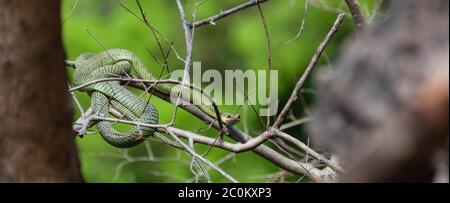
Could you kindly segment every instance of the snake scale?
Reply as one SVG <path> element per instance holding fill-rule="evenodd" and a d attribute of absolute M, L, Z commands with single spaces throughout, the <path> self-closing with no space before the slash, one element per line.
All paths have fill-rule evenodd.
<path fill-rule="evenodd" d="M 81 85 L 101 79 L 122 76 L 135 76 L 142 79 L 149 80 L 157 80 L 158 78 L 153 75 L 139 58 L 130 51 L 123 49 L 111 49 L 95 54 L 89 53 L 80 55 L 75 62 L 76 70 L 74 74 L 73 81 L 75 85 Z M 105 117 L 109 115 L 110 110 L 114 109 L 131 121 L 148 124 L 158 124 L 158 111 L 154 105 L 145 101 L 128 90 L 117 81 L 108 81 L 104 82 L 98 82 L 84 87 L 79 90 L 87 92 L 91 95 L 91 106 L 96 114 Z M 153 128 L 142 126 L 136 126 L 128 132 L 118 132 L 109 121 L 99 121 L 96 125 L 102 137 L 110 144 L 116 147 L 123 148 L 127 148 L 135 146 L 151 136 L 162 142 L 175 146 L 179 144 L 156 132 Z M 212 118 L 216 118 L 215 110 L 209 100 L 202 97 L 191 96 L 191 91 L 182 88 L 176 84 L 163 83 L 155 85 L 155 89 L 164 93 L 169 94 L 173 91 L 189 98 L 192 104 L 201 104 L 196 106 Z M 221 120 L 227 125 L 232 125 L 239 121 L 239 116 L 225 113 L 221 113 Z M 202 101 L 195 101 L 200 98 Z"/>

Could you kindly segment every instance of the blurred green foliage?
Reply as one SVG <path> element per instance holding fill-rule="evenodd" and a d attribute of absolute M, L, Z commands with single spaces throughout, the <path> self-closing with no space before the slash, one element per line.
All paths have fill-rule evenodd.
<path fill-rule="evenodd" d="M 67 58 L 73 60 L 80 54 L 88 52 L 99 52 L 107 48 L 124 48 L 133 52 L 141 58 L 154 74 L 158 74 L 162 69 L 146 49 L 153 53 L 159 61 L 163 60 L 157 44 L 150 30 L 135 16 L 119 5 L 117 0 L 64 0 L 62 9 L 63 29 L 63 36 Z M 346 11 L 344 1 L 330 0 L 326 1 L 310 0 L 304 31 L 300 38 L 287 45 L 283 44 L 296 35 L 303 17 L 304 7 L 304 0 L 273 0 L 261 5 L 269 28 L 272 45 L 272 62 L 274 69 L 279 70 L 279 91 L 280 109 L 291 94 L 291 90 L 309 62 L 317 47 L 332 25 L 339 11 Z M 87 182 L 183 182 L 194 177 L 189 166 L 190 160 L 186 153 L 152 142 L 127 150 L 119 150 L 108 144 L 96 133 L 77 140 L 80 155 L 83 174 Z M 193 60 L 202 62 L 202 70 L 215 69 L 221 71 L 228 69 L 267 69 L 267 51 L 264 31 L 257 7 L 253 7 L 218 21 L 216 26 L 205 26 L 195 30 Z M 179 14 L 174 0 L 147 0 L 140 1 L 150 23 L 154 26 L 171 42 L 183 58 L 185 53 L 184 35 Z M 266 182 L 270 175 L 279 171 L 277 167 L 252 152 L 238 154 L 220 165 L 225 171 L 242 182 Z M 195 19 L 203 19 L 246 1 L 243 0 L 207 0 L 198 10 Z M 333 59 L 338 55 L 338 49 L 344 38 L 352 34 L 354 27 L 349 15 L 342 28 L 326 50 L 326 57 Z M 252 108 L 244 108 L 237 106 L 222 107 L 225 111 L 242 114 L 247 109 L 249 133 L 254 136 L 263 131 Z M 193 131 L 208 127 L 198 119 L 183 111 L 178 112 L 176 127 Z M 173 110 L 173 106 L 152 96 L 151 101 L 160 111 L 160 122 L 165 123 L 170 120 Z M 206 157 L 214 162 L 230 153 L 223 150 L 213 148 Z M 171 70 L 182 69 L 183 63 L 171 52 L 168 63 Z M 121 0 L 122 4 L 140 17 L 139 9 L 135 0 Z M 362 7 L 368 17 L 378 1 L 362 0 Z M 76 92 L 77 97 L 85 110 L 89 107 L 90 99 L 87 94 Z M 300 139 L 305 139 L 303 126 L 288 131 Z M 187 14 L 193 13 L 196 1 L 183 1 Z M 212 182 L 227 182 L 227 180 L 211 169 Z M 304 106 L 299 104 L 294 110 L 298 117 L 305 116 Z M 208 150 L 207 146 L 196 145 L 196 150 L 202 153 Z M 217 131 L 209 130 L 203 134 L 217 138 Z M 146 161 L 150 148 L 156 161 Z M 81 115 L 74 104 L 74 121 Z M 165 53 L 169 49 L 167 44 L 160 38 Z M 301 177 L 293 176 L 287 181 L 295 181 Z M 327 64 L 328 60 L 321 60 L 320 65 Z M 193 15 L 188 15 L 189 20 L 193 21 Z M 68 70 L 69 78 L 74 70 Z M 307 96 L 306 101 L 312 101 Z M 118 128 L 125 128 L 122 124 Z M 241 122 L 238 127 L 243 127 Z"/>

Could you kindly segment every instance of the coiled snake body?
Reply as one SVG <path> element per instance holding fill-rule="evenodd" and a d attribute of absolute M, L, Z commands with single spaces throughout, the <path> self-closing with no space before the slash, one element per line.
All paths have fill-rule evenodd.
<path fill-rule="evenodd" d="M 149 72 L 143 62 L 136 56 L 128 50 L 120 49 L 110 49 L 97 54 L 83 54 L 78 57 L 75 62 L 76 69 L 73 81 L 75 85 L 82 85 L 99 79 L 130 75 L 136 73 L 137 77 L 148 80 L 156 80 L 157 78 Z M 95 83 L 84 87 L 80 90 L 90 93 L 92 98 L 91 105 L 95 114 L 106 117 L 109 113 L 110 109 L 114 109 L 126 117 L 127 119 L 141 123 L 154 124 L 158 124 L 158 112 L 155 106 L 145 101 L 132 93 L 124 87 L 117 81 L 109 81 Z M 173 141 L 158 133 L 153 128 L 142 126 L 136 126 L 131 130 L 127 132 L 119 132 L 113 128 L 109 121 L 99 121 L 96 126 L 103 138 L 111 145 L 121 148 L 126 148 L 134 146 L 140 143 L 151 136 L 162 142 L 173 145 L 178 144 Z M 202 99 L 198 107 L 205 113 L 215 119 L 216 114 L 208 99 L 200 97 L 190 97 L 194 105 L 197 99 Z M 188 91 L 186 92 L 175 84 L 163 83 L 165 84 L 158 84 L 154 87 L 160 91 L 169 94 L 173 89 L 183 95 L 192 94 Z M 239 120 L 239 116 L 223 113 L 221 113 L 221 119 L 225 124 L 230 125 L 235 123 Z"/>

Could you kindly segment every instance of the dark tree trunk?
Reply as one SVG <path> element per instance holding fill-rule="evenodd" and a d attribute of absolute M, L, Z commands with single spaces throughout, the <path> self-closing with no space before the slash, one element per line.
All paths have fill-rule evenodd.
<path fill-rule="evenodd" d="M 66 82 L 66 71 L 64 67 L 64 56 L 61 35 L 60 0 L 40 0 L 36 1 L 22 0 L 0 0 L 0 182 L 15 182 L 78 182 L 82 181 L 76 147 L 71 132 L 71 118 L 72 114 Z"/>

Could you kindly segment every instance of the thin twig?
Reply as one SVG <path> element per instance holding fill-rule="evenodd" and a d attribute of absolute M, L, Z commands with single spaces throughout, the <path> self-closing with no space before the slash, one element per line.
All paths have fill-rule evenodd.
<path fill-rule="evenodd" d="M 361 31 L 366 27 L 366 23 L 363 15 L 358 2 L 357 0 L 345 0 L 346 3 L 352 15 L 352 17 L 354 21 L 357 26 L 358 30 Z"/>
<path fill-rule="evenodd" d="M 229 153 L 229 154 L 214 162 L 214 164 L 218 166 L 232 158 L 233 158 L 237 155 L 234 153 Z M 193 177 L 189 179 L 185 182 L 190 183 L 194 181 L 196 177 Z M 206 169 L 206 171 L 212 170 L 210 169 L 212 168 L 208 166 Z"/>
<path fill-rule="evenodd" d="M 76 93 L 70 92 L 70 94 L 76 105 L 80 113 L 80 117 L 83 121 L 85 118 L 85 116 L 83 108 L 81 104 L 77 98 L 75 94 Z"/>
<path fill-rule="evenodd" d="M 190 29 L 189 27 L 189 23 L 187 20 L 184 9 L 182 5 L 180 0 L 176 0 L 177 5 L 180 15 L 182 23 L 182 26 L 184 30 L 185 36 L 186 52 L 186 56 L 184 62 L 185 63 L 183 75 L 182 82 L 181 90 L 178 96 L 174 109 L 174 111 L 171 122 L 175 122 L 176 118 L 177 111 L 180 101 L 182 94 L 183 89 L 184 90 L 185 86 L 188 82 L 192 60 L 193 42 L 192 34 Z"/>
<path fill-rule="evenodd" d="M 189 76 L 190 69 L 192 58 L 193 45 L 192 34 L 189 26 L 189 22 L 187 21 L 185 13 L 182 5 L 180 0 L 176 0 L 179 11 L 181 18 L 184 31 L 185 35 L 186 51 L 185 63 L 183 79 L 183 83 L 187 82 L 185 81 Z"/>
<path fill-rule="evenodd" d="M 177 59 L 184 62 L 184 60 L 180 55 L 171 42 L 155 27 L 147 21 L 144 21 L 146 20 L 140 18 L 139 15 L 134 12 L 127 7 L 118 0 L 115 1 L 126 11 L 134 16 L 141 22 L 145 24 L 152 32 L 156 32 L 156 34 L 160 36 L 168 46 L 172 49 L 175 54 Z"/>
<path fill-rule="evenodd" d="M 203 157 L 199 155 L 189 147 L 183 142 L 174 134 L 170 131 L 172 130 L 167 130 L 170 128 L 166 128 L 168 133 L 179 143 L 193 156 L 198 159 L 207 164 L 212 168 L 229 180 L 234 183 L 238 183 L 238 181 L 220 168 L 208 160 Z"/>
<path fill-rule="evenodd" d="M 341 173 L 344 171 L 342 167 L 339 166 L 333 162 L 326 158 L 321 155 L 306 145 L 304 143 L 281 131 L 276 129 L 274 129 L 274 131 L 276 134 L 276 136 L 281 138 L 295 145 L 299 148 L 305 151 L 305 152 L 313 157 L 319 161 L 325 164 L 334 170 Z"/>
<path fill-rule="evenodd" d="M 64 20 L 62 22 L 63 26 L 67 20 L 72 16 L 78 4 L 78 0 L 75 0 L 75 1 L 74 5 L 66 18 L 64 18 Z"/>
<path fill-rule="evenodd" d="M 168 73 L 170 73 L 170 71 L 167 65 L 168 63 L 168 61 L 165 53 L 164 52 L 162 45 L 155 30 L 153 29 L 151 29 L 151 31 L 155 40 L 156 41 L 160 52 L 163 58 L 165 66 L 162 67 L 165 68 L 166 68 Z M 150 26 L 150 22 L 148 20 L 144 10 L 143 9 L 141 5 L 139 0 L 136 0 L 136 4 L 137 4 L 143 20 L 147 26 Z M 159 61 L 156 60 L 158 64 L 159 64 Z M 169 48 L 169 54 L 170 52 L 171 48 L 170 50 Z M 149 53 L 151 53 L 150 50 Z"/>
<path fill-rule="evenodd" d="M 261 19 L 261 21 L 263 25 L 265 33 L 266 42 L 267 50 L 268 72 L 269 76 L 268 79 L 269 87 L 268 89 L 269 93 L 268 104 L 267 119 L 266 128 L 269 128 L 270 126 L 271 119 L 270 115 L 271 111 L 270 112 L 271 104 L 271 91 L 272 93 L 271 86 L 271 72 L 272 68 L 271 55 L 271 44 L 270 35 L 268 29 L 267 23 L 264 16 L 260 3 L 261 0 L 256 0 L 257 6 Z"/>
<path fill-rule="evenodd" d="M 191 132 L 176 128 L 172 127 L 166 127 L 162 128 L 158 128 L 158 131 L 168 133 L 167 130 L 171 131 L 173 133 L 178 136 L 188 139 L 192 139 L 195 143 L 199 143 L 217 147 L 235 153 L 240 153 L 252 150 L 259 146 L 272 136 L 275 133 L 267 131 L 263 133 L 259 136 L 251 139 L 245 143 L 239 143 L 233 144 L 225 141 L 217 142 L 212 138 L 204 136 L 199 135 Z"/>
<path fill-rule="evenodd" d="M 120 162 L 120 163 L 116 165 L 115 170 L 116 170 L 115 174 L 113 178 L 114 182 L 118 178 L 123 168 L 128 165 L 133 163 L 140 162 L 179 162 L 185 164 L 190 164 L 188 163 L 187 163 L 183 160 L 176 158 L 154 158 L 150 159 L 147 157 L 130 157 L 124 158 L 123 155 L 119 158 L 123 158 L 124 160 Z"/>
<path fill-rule="evenodd" d="M 286 123 L 280 126 L 280 130 L 283 130 L 281 131 L 288 129 L 301 125 L 308 122 L 312 121 L 313 120 L 309 117 L 305 118 L 292 121 L 288 123 Z"/>
<path fill-rule="evenodd" d="M 101 46 L 104 51 L 108 54 L 111 59 L 113 59 L 113 58 L 104 44 L 100 42 L 100 39 L 99 41 L 93 33 L 90 33 L 92 32 L 88 29 L 86 29 L 86 32 L 95 40 L 97 44 Z"/>
<path fill-rule="evenodd" d="M 145 147 L 147 152 L 147 155 L 149 159 L 153 159 L 155 157 L 150 143 L 148 142 L 144 142 Z"/>
<path fill-rule="evenodd" d="M 75 61 L 65 60 L 65 64 L 66 66 L 71 68 L 75 68 Z"/>
<path fill-rule="evenodd" d="M 181 89 L 185 88 L 187 84 L 187 80 L 189 77 L 190 69 L 192 61 L 193 43 L 193 33 L 195 28 L 194 28 L 191 33 L 190 25 L 189 27 L 190 23 L 187 20 L 184 9 L 182 5 L 180 0 L 176 0 L 176 1 L 182 22 L 183 27 L 185 35 L 186 47 L 186 54 L 184 72 L 182 81 L 182 85 Z M 221 119 L 221 115 L 219 110 L 217 106 L 213 105 L 216 114 L 216 118 L 219 124 L 220 128 L 220 132 L 222 135 L 223 129 L 223 123 Z M 172 121 L 173 122 L 175 121 L 177 108 L 178 108 L 181 95 L 182 92 L 180 90 L 177 101 L 175 105 L 175 113 L 173 114 Z"/>
<path fill-rule="evenodd" d="M 337 17 L 335 22 L 331 29 L 319 46 L 316 52 L 312 58 L 308 66 L 302 76 L 297 83 L 287 103 L 282 110 L 278 117 L 273 126 L 275 128 L 279 128 L 282 124 L 286 118 L 289 112 L 292 108 L 294 103 L 298 100 L 300 92 L 309 76 L 312 71 L 316 65 L 321 55 L 333 37 L 340 27 L 345 16 L 345 13 L 340 13 Z"/>
<path fill-rule="evenodd" d="M 305 27 L 306 18 L 308 14 L 308 0 L 304 0 L 305 2 L 304 7 L 304 11 L 303 16 L 299 30 L 297 34 L 292 38 L 283 44 L 285 45 L 289 44 L 296 40 L 302 35 L 305 28 L 304 25 Z"/>
<path fill-rule="evenodd" d="M 212 16 L 208 18 L 194 23 L 189 25 L 191 27 L 189 28 L 200 27 L 206 25 L 215 25 L 215 22 L 223 18 L 240 11 L 253 6 L 259 3 L 264 3 L 270 0 L 250 0 L 247 2 L 232 8 L 225 11 L 223 11 L 216 15 Z"/>

